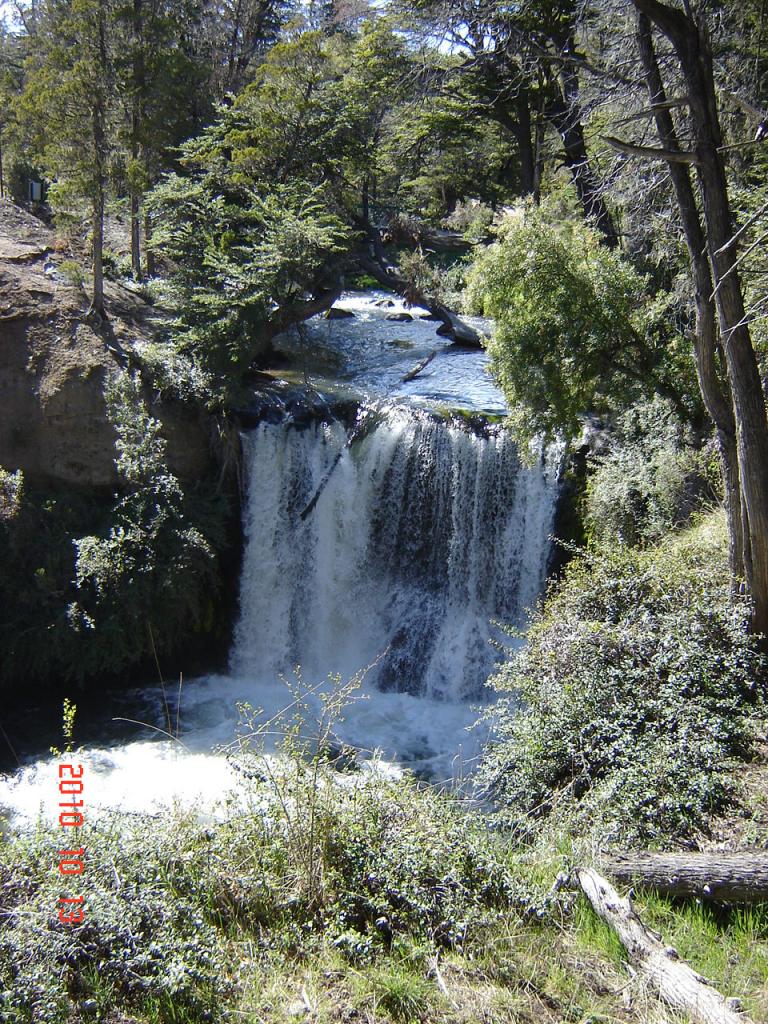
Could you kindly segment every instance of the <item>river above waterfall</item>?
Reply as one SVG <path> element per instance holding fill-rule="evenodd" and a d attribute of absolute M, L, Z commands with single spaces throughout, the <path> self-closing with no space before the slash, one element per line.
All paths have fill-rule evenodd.
<path fill-rule="evenodd" d="M 504 415 L 507 409 L 504 397 L 491 376 L 488 357 L 483 350 L 463 348 L 436 333 L 441 323 L 423 319 L 429 315 L 425 308 L 407 306 L 402 300 L 383 291 L 344 293 L 333 308 L 353 314 L 350 318 L 338 319 L 315 318 L 299 331 L 293 331 L 277 340 L 277 347 L 291 357 L 295 376 L 321 391 L 341 387 L 372 400 L 395 400 L 420 405 L 462 409 L 495 417 Z M 426 369 L 412 380 L 404 382 L 402 378 L 433 352 L 437 353 Z M 465 320 L 483 335 L 491 334 L 490 321 L 466 316 Z M 409 321 L 389 320 L 393 316 L 411 316 Z"/>
<path fill-rule="evenodd" d="M 386 321 L 386 315 L 403 311 L 397 300 L 376 294 L 343 296 L 340 305 L 356 312 L 354 319 L 315 321 L 280 345 L 298 354 L 291 376 L 319 392 L 342 389 L 358 403 L 358 433 L 330 415 L 272 417 L 243 433 L 243 560 L 239 585 L 239 616 L 227 669 L 220 674 L 133 690 L 112 698 L 85 727 L 85 750 L 77 756 L 91 767 L 90 805 L 144 810 L 177 800 L 188 806 L 209 807 L 236 786 L 225 752 L 232 747 L 244 703 L 272 718 L 294 699 L 297 684 L 308 694 L 305 728 L 310 735 L 333 687 L 359 675 L 360 685 L 333 728 L 337 740 L 394 771 L 408 769 L 429 780 L 446 780 L 469 774 L 483 738 L 483 728 L 471 728 L 488 696 L 485 683 L 505 638 L 499 622 L 522 628 L 545 583 L 561 460 L 556 452 L 540 452 L 529 469 L 503 426 L 481 419 L 504 411 L 503 401 L 488 372 L 485 353 L 457 348 L 436 335 L 433 321 Z M 0 805 L 27 817 L 53 801 L 55 761 L 39 755 L 0 783 Z M 421 376 L 403 385 L 404 374 L 434 349 L 438 353 Z M 471 426 L 445 408 L 476 413 Z"/>

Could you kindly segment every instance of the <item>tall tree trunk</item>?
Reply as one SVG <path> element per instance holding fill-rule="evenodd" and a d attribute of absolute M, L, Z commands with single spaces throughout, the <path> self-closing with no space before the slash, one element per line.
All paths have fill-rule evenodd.
<path fill-rule="evenodd" d="M 670 161 L 668 168 L 676 197 L 692 269 L 696 309 L 694 349 L 698 381 L 705 406 L 716 428 L 721 461 L 729 540 L 729 559 L 734 585 L 748 574 L 745 559 L 736 434 L 731 391 L 727 380 L 723 381 L 718 371 L 716 344 L 717 331 L 712 279 L 706 252 L 706 243 L 688 166 Z M 670 111 L 662 106 L 667 99 L 653 44 L 650 21 L 644 13 L 638 13 L 637 26 L 638 47 L 659 137 L 664 149 L 677 152 L 680 148 Z"/>
<path fill-rule="evenodd" d="M 95 166 L 93 185 L 93 224 L 92 237 L 93 259 L 93 295 L 91 301 L 91 311 L 104 316 L 104 282 L 103 259 L 104 237 L 104 192 L 106 185 L 106 125 L 105 106 L 106 82 L 106 16 L 103 0 L 99 0 L 96 29 L 97 33 L 96 47 L 98 60 L 97 77 L 92 113 L 93 155 Z"/>
<path fill-rule="evenodd" d="M 534 195 L 536 187 L 536 158 L 532 133 L 532 123 L 528 92 L 520 86 L 520 91 L 513 102 L 506 97 L 499 98 L 493 104 L 493 118 L 499 125 L 513 136 L 517 144 L 518 158 L 518 167 L 510 160 L 510 165 L 518 172 L 513 183 L 519 189 L 521 196 Z"/>
<path fill-rule="evenodd" d="M 94 190 L 92 212 L 93 216 L 92 235 L 93 263 L 93 290 L 91 310 L 100 316 L 105 317 L 104 300 L 103 255 L 104 220 L 107 152 L 106 147 L 106 127 L 105 100 L 107 84 L 106 16 L 104 0 L 100 0 L 98 11 L 98 80 L 92 113 L 92 127 L 95 167 Z"/>
<path fill-rule="evenodd" d="M 155 277 L 156 268 L 154 254 L 150 246 L 152 234 L 152 226 L 149 214 L 145 213 L 144 221 L 145 257 L 145 266 L 147 277 Z"/>
<path fill-rule="evenodd" d="M 146 84 L 145 78 L 143 27 L 143 0 L 133 0 L 132 17 L 133 51 L 132 86 L 133 90 L 131 116 L 131 153 L 134 166 L 134 177 L 131 183 L 130 208 L 131 248 L 131 262 L 133 275 L 138 280 L 142 278 L 141 244 L 141 206 L 142 190 L 136 174 L 137 168 L 141 158 L 141 135 L 143 127 L 143 109 Z"/>
<path fill-rule="evenodd" d="M 140 197 L 139 190 L 133 184 L 131 188 L 130 205 L 131 252 L 131 264 L 133 276 L 137 280 L 141 280 L 142 276 L 141 249 Z M 133 160 L 138 160 L 138 155 L 134 150 Z"/>
<path fill-rule="evenodd" d="M 515 135 L 518 145 L 520 168 L 520 188 L 522 196 L 535 195 L 535 169 L 536 165 L 529 100 L 527 91 L 521 89 L 515 101 L 516 113 L 516 126 Z"/>
<path fill-rule="evenodd" d="M 100 317 L 105 317 L 104 299 L 103 254 L 104 220 L 104 175 L 102 166 L 99 162 L 92 209 L 93 285 L 91 311 L 97 313 Z M 103 143 L 103 128 L 100 130 L 100 119 L 97 113 L 94 117 L 94 138 L 97 148 L 100 144 L 99 139 Z"/>
<path fill-rule="evenodd" d="M 563 142 L 565 163 L 569 169 L 577 195 L 586 215 L 593 221 L 608 248 L 618 247 L 618 235 L 611 215 L 605 202 L 603 184 L 593 169 L 588 156 L 581 117 L 578 76 L 573 66 L 566 61 L 563 65 L 559 81 L 551 82 L 555 93 L 545 107 L 545 114 L 559 134 Z M 569 38 L 563 47 L 563 52 L 567 55 L 575 50 L 573 39 Z"/>
<path fill-rule="evenodd" d="M 721 154 L 722 138 L 718 116 L 711 54 L 705 27 L 681 11 L 654 0 L 633 0 L 636 9 L 648 16 L 667 37 L 675 49 L 684 78 L 690 109 L 707 238 L 707 246 L 715 289 L 715 299 L 727 368 L 733 396 L 741 492 L 746 524 L 745 537 L 745 563 L 749 588 L 754 604 L 753 627 L 768 636 L 768 422 L 761 380 L 746 318 L 741 285 L 735 264 L 736 254 L 732 244 L 733 226 L 724 165 Z"/>
<path fill-rule="evenodd" d="M 533 196 L 534 202 L 539 205 L 541 197 L 541 188 L 544 165 L 545 122 L 543 105 L 540 99 L 535 122 L 534 167 Z M 539 96 L 543 96 L 543 86 L 540 81 Z"/>

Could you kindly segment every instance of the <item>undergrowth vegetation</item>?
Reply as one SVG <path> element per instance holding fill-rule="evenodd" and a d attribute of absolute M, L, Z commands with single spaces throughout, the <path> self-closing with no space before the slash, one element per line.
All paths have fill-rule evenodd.
<path fill-rule="evenodd" d="M 451 953 L 465 954 L 505 921 L 525 922 L 536 928 L 560 912 L 544 878 L 527 877 L 515 863 L 506 845 L 448 798 L 366 773 L 334 785 L 329 761 L 279 799 L 271 782 L 248 782 L 250 814 L 232 807 L 227 822 L 203 825 L 192 816 L 132 818 L 114 814 L 89 823 L 77 839 L 88 851 L 86 871 L 79 881 L 87 896 L 86 920 L 81 926 L 65 929 L 55 922 L 61 883 L 51 861 L 61 837 L 43 826 L 0 847 L 0 878 L 7 921 L 0 938 L 0 1016 L 7 1021 L 64 1022 L 74 1007 L 103 1019 L 115 1005 L 158 1020 L 215 1020 L 249 991 L 248 977 L 281 959 L 285 970 L 321 956 L 353 971 L 370 970 L 367 984 L 392 1019 L 419 1019 L 418 1009 L 441 995 L 426 979 L 426 961 Z M 306 812 L 288 830 L 284 799 L 301 806 L 325 786 L 324 814 L 313 834 Z M 321 878 L 310 877 L 303 849 L 313 842 Z"/>
<path fill-rule="evenodd" d="M 652 401 L 637 403 L 617 417 L 610 434 L 607 451 L 594 459 L 584 502 L 584 516 L 587 535 L 595 548 L 618 544 L 631 547 L 659 543 L 703 507 L 717 505 L 720 484 L 720 474 L 716 452 L 711 444 L 699 444 L 690 427 L 680 421 L 667 401 L 657 398 Z"/>
<path fill-rule="evenodd" d="M 214 602 L 220 587 L 220 555 L 227 548 L 230 506 L 226 491 L 210 478 L 184 486 L 169 470 L 159 422 L 149 415 L 138 378 L 121 372 L 106 390 L 107 411 L 116 433 L 117 492 L 92 495 L 75 489 L 28 489 L 22 473 L 0 472 L 0 597 L 4 612 L 0 629 L 0 682 L 82 680 L 111 675 L 159 653 L 177 651 L 195 635 L 211 636 L 224 630 Z"/>
<path fill-rule="evenodd" d="M 689 837 L 706 828 L 710 816 L 726 807 L 734 792 L 734 767 L 748 758 L 764 702 L 760 683 L 765 666 L 755 638 L 747 632 L 749 608 L 731 598 L 722 519 L 718 515 L 648 551 L 617 548 L 583 552 L 574 559 L 532 623 L 527 645 L 502 666 L 492 682 L 503 695 L 492 713 L 496 730 L 483 767 L 484 782 L 500 806 L 500 815 L 515 835 L 534 836 L 549 828 L 589 836 L 601 844 L 657 843 Z"/>
<path fill-rule="evenodd" d="M 352 770 L 340 758 L 319 750 L 310 758 L 239 757 L 243 790 L 222 807 L 217 821 L 186 812 L 128 815 L 113 812 L 91 817 L 72 842 L 86 847 L 86 866 L 77 888 L 86 894 L 86 921 L 71 928 L 55 919 L 62 884 L 54 863 L 62 836 L 43 823 L 0 844 L 0 878 L 5 921 L 0 936 L 0 1019 L 9 1024 L 64 1024 L 73 1020 L 169 1024 L 247 1020 L 283 1024 L 289 1021 L 456 1024 L 623 1020 L 635 1024 L 646 1021 L 653 1002 L 643 984 L 626 984 L 623 953 L 612 932 L 595 918 L 587 904 L 556 884 L 562 856 L 527 853 L 456 797 L 369 770 Z M 765 1006 L 764 964 L 768 961 L 768 930 L 763 914 L 735 914 L 718 923 L 696 908 L 683 910 L 653 899 L 643 907 L 723 989 L 745 996 L 748 1008 Z"/>

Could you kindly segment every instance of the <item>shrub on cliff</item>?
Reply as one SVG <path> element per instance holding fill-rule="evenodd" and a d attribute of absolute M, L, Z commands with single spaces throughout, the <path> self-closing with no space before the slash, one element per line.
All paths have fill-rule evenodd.
<path fill-rule="evenodd" d="M 672 530 L 682 525 L 704 502 L 716 502 L 720 484 L 716 456 L 709 447 L 696 448 L 692 433 L 676 416 L 669 403 L 658 398 L 632 407 L 618 418 L 611 436 L 609 450 L 597 459 L 594 470 L 589 476 L 584 510 L 587 533 L 591 541 L 597 545 L 616 543 L 632 546 L 658 542 Z"/>
<path fill-rule="evenodd" d="M 219 129 L 212 129 L 200 140 L 186 145 L 186 158 L 200 169 L 196 177 L 169 176 L 151 193 L 150 204 L 156 223 L 152 244 L 158 254 L 174 263 L 166 292 L 175 314 L 173 337 L 180 350 L 193 358 L 217 395 L 235 388 L 252 361 L 267 351 L 272 337 L 303 318 L 304 311 L 313 305 L 307 296 L 338 287 L 338 272 L 333 265 L 348 243 L 341 220 L 325 208 L 321 191 L 277 184 L 267 195 L 259 184 L 240 177 L 220 155 L 226 145 Z"/>
<path fill-rule="evenodd" d="M 493 712 L 496 736 L 487 751 L 482 775 L 506 822 L 518 833 L 534 832 L 547 821 L 594 834 L 602 842 L 652 842 L 685 836 L 705 827 L 708 815 L 726 805 L 732 793 L 733 764 L 749 752 L 752 719 L 761 696 L 759 681 L 765 666 L 754 638 L 747 633 L 747 605 L 729 600 L 729 581 L 722 532 L 709 525 L 647 553 L 623 550 L 584 554 L 569 565 L 564 579 L 535 618 L 527 645 L 501 667 L 491 684 L 504 695 Z"/>
<path fill-rule="evenodd" d="M 27 487 L 20 473 L 0 473 L 0 684 L 17 685 L 19 679 L 48 682 L 78 681 L 106 673 L 112 675 L 145 658 L 164 651 L 175 651 L 196 632 L 209 631 L 217 621 L 213 603 L 219 587 L 218 553 L 226 546 L 225 529 L 229 514 L 226 496 L 216 494 L 208 482 L 185 490 L 167 468 L 159 425 L 146 411 L 138 382 L 125 373 L 111 385 L 108 404 L 117 433 L 118 466 L 123 487 L 115 496 L 66 489 L 53 492 Z"/>
<path fill-rule="evenodd" d="M 172 648 L 185 632 L 202 626 L 217 587 L 216 556 L 211 543 L 188 514 L 188 503 L 178 479 L 169 472 L 165 461 L 165 442 L 159 434 L 160 424 L 147 414 L 138 379 L 126 373 L 119 375 L 107 390 L 108 410 L 117 430 L 117 467 L 125 488 L 113 507 L 107 530 L 76 539 L 76 599 L 69 605 L 69 619 L 73 629 L 90 641 L 84 653 L 83 674 L 111 670 L 139 659 L 148 650 Z"/>

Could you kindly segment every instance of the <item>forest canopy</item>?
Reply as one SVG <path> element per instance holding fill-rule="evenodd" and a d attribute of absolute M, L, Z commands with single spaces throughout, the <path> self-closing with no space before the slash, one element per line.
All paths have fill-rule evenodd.
<path fill-rule="evenodd" d="M 0 32 L 2 189 L 26 202 L 31 181 L 43 182 L 57 229 L 79 245 L 88 268 L 92 315 L 108 319 L 103 274 L 125 272 L 159 286 L 173 312 L 172 345 L 194 364 L 216 402 L 226 402 L 252 368 L 268 357 L 276 334 L 326 309 L 362 275 L 428 308 L 460 343 L 477 344 L 480 336 L 459 318 L 466 310 L 484 311 L 497 321 L 490 354 L 519 432 L 576 435 L 585 414 L 618 415 L 634 402 L 663 397 L 696 431 L 712 430 L 721 460 L 732 573 L 753 594 L 755 628 L 768 632 L 768 430 L 761 376 L 765 353 L 763 231 L 766 216 L 765 25 L 760 3 L 662 3 L 657 0 L 499 4 L 489 0 L 293 3 L 288 0 L 40 0 L 18 5 Z M 126 225 L 125 264 L 109 247 L 109 225 L 116 219 Z"/>

